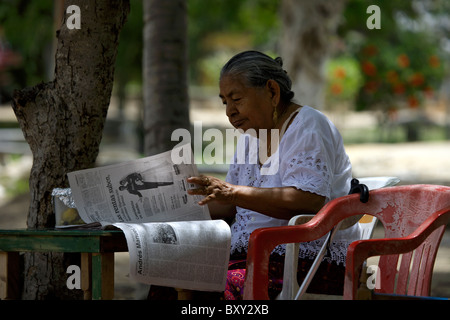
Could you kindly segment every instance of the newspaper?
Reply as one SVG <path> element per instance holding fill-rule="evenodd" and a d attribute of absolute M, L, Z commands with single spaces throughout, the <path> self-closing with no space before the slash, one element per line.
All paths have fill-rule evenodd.
<path fill-rule="evenodd" d="M 207 206 L 198 205 L 201 196 L 187 195 L 187 190 L 196 186 L 187 183 L 187 178 L 198 175 L 198 171 L 193 161 L 186 161 L 180 164 L 173 163 L 170 151 L 161 154 L 114 165 L 71 172 L 68 176 L 73 198 L 80 216 L 88 224 L 97 222 L 104 226 L 112 225 L 123 230 L 127 241 L 130 257 L 130 276 L 137 281 L 150 284 L 205 291 L 223 291 L 225 287 L 230 248 L 230 227 L 223 220 L 211 220 Z"/>

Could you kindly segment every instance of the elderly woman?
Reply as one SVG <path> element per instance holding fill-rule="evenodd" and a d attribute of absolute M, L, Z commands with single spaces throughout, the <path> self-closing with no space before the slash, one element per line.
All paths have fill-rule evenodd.
<path fill-rule="evenodd" d="M 200 205 L 208 205 L 213 218 L 235 218 L 231 228 L 232 234 L 231 255 L 225 299 L 239 299 L 243 291 L 246 253 L 250 233 L 258 228 L 287 225 L 290 218 L 297 214 L 318 212 L 327 201 L 347 194 L 350 190 L 351 172 L 351 165 L 344 148 L 342 139 L 337 129 L 322 113 L 310 107 L 298 105 L 292 101 L 294 94 L 291 90 L 291 81 L 282 67 L 282 60 L 278 58 L 274 59 L 262 53 L 254 51 L 247 51 L 236 55 L 223 67 L 220 77 L 220 96 L 226 108 L 226 114 L 234 127 L 254 134 L 242 134 L 237 148 L 243 147 L 246 155 L 255 154 L 255 150 L 251 150 L 251 139 L 257 139 L 260 148 L 263 143 L 268 157 L 258 157 L 258 161 L 237 161 L 238 149 L 225 181 L 210 176 L 192 177 L 189 181 L 200 186 L 189 193 L 204 195 Z M 326 290 L 330 293 L 338 294 L 342 292 L 346 248 L 352 240 L 360 237 L 358 224 L 339 232 L 327 259 L 322 265 L 310 288 L 314 291 Z M 269 289 L 273 298 L 281 288 L 284 255 L 284 246 L 278 246 L 272 254 L 269 270 L 270 274 Z M 321 240 L 302 244 L 300 252 L 299 278 L 304 277 L 321 245 Z M 260 132 L 271 129 L 279 129 L 278 141 L 274 145 L 273 136 L 269 133 L 261 140 Z M 262 170 L 267 163 L 276 161 L 280 163 L 275 171 L 263 175 Z M 328 281 L 322 280 L 325 275 Z"/>

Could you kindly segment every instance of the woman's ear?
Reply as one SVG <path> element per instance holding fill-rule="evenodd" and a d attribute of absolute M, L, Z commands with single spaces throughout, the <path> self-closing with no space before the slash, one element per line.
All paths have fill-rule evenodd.
<path fill-rule="evenodd" d="M 270 95 L 270 97 L 272 101 L 272 105 L 277 106 L 279 106 L 278 105 L 280 101 L 280 87 L 278 83 L 275 80 L 269 79 L 266 84 L 266 88 L 268 91 Z"/>

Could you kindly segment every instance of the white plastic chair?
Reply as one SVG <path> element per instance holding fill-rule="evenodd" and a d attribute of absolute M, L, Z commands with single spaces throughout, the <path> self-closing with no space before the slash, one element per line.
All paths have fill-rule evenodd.
<path fill-rule="evenodd" d="M 300 243 L 292 243 L 286 244 L 286 248 L 282 290 L 277 298 L 280 300 L 298 300 L 302 298 L 305 293 L 326 253 L 328 245 L 330 244 L 335 234 L 340 228 L 342 221 L 326 237 L 324 243 L 317 255 L 309 271 L 300 287 L 297 281 L 298 256 Z M 371 190 L 397 185 L 401 181 L 395 177 L 367 177 L 365 178 L 358 178 L 360 184 L 364 184 Z M 365 215 L 358 221 L 362 232 L 361 240 L 371 239 L 377 221 L 375 217 L 369 215 Z M 310 220 L 315 215 L 296 215 L 289 221 L 289 225 L 295 225 L 302 224 Z"/>

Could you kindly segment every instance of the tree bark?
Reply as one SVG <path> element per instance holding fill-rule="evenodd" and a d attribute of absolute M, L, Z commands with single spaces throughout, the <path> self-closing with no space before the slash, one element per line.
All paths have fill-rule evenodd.
<path fill-rule="evenodd" d="M 283 24 L 282 37 L 280 45 L 281 55 L 284 61 L 284 66 L 291 78 L 293 83 L 293 89 L 298 103 L 318 108 L 322 108 L 324 102 L 323 95 L 325 80 L 324 66 L 332 47 L 332 40 L 341 17 L 346 0 L 317 0 L 313 1 L 307 0 L 282 0 L 281 17 Z"/>
<path fill-rule="evenodd" d="M 147 0 L 143 2 L 144 16 L 144 51 L 143 55 L 144 113 L 144 151 L 147 156 L 170 150 L 179 141 L 171 142 L 172 131 L 179 128 L 189 129 L 189 105 L 187 76 L 188 72 L 187 63 L 187 4 L 185 0 L 173 0 L 169 1 L 153 0 Z"/>
<path fill-rule="evenodd" d="M 129 11 L 129 0 L 99 0 L 95 1 L 71 0 L 65 2 L 64 13 L 69 5 L 77 5 L 80 9 L 81 29 L 69 29 L 66 24 L 66 19 L 72 15 L 67 13 L 60 29 L 57 33 L 58 44 L 55 59 L 55 79 L 51 82 L 14 92 L 13 109 L 33 155 L 33 164 L 29 180 L 31 199 L 27 222 L 27 228 L 53 228 L 55 224 L 51 195 L 53 189 L 57 187 L 68 187 L 67 173 L 76 170 L 93 167 L 98 154 L 113 84 L 115 59 L 117 53 L 119 34 Z M 79 264 L 79 257 L 70 254 L 50 253 L 28 253 L 24 260 L 24 285 L 22 299 L 58 299 L 79 297 L 81 292 L 72 292 L 66 286 L 68 264 Z"/>

